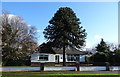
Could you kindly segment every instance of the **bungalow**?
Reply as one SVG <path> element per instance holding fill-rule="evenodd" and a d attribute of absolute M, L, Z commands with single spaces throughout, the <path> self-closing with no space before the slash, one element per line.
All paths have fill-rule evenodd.
<path fill-rule="evenodd" d="M 34 66 L 41 64 L 39 63 L 44 63 L 48 65 L 51 64 L 49 65 L 62 64 L 63 60 L 63 50 L 61 49 L 51 49 L 49 50 L 43 51 L 39 51 L 39 53 L 33 53 L 31 56 L 31 65 Z M 70 64 L 69 65 L 71 64 L 72 65 L 76 63 L 76 62 L 85 63 L 85 57 L 87 54 L 88 53 L 84 52 L 74 49 L 66 49 L 66 64 Z"/>

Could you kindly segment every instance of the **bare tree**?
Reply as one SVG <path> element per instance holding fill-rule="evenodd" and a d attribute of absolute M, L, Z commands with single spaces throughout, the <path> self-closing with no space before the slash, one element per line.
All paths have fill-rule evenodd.
<path fill-rule="evenodd" d="M 36 37 L 35 38 L 36 32 L 36 28 L 31 26 L 28 26 L 28 25 L 21 17 L 16 15 L 12 15 L 8 13 L 3 13 L 1 17 L 2 19 L 1 25 L 2 27 L 2 55 L 3 65 L 7 65 L 8 64 L 10 60 L 15 61 L 19 60 L 24 59 L 24 57 L 28 56 L 32 53 L 36 51 L 35 50 L 37 46 Z"/>

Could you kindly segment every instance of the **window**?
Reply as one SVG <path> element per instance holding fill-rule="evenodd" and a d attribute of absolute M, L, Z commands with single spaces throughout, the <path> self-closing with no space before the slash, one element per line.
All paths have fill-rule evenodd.
<path fill-rule="evenodd" d="M 48 55 L 40 55 L 39 58 L 39 60 L 44 61 L 48 61 Z"/>
<path fill-rule="evenodd" d="M 67 60 L 70 61 L 79 61 L 79 55 L 69 55 L 71 54 L 67 55 Z"/>
<path fill-rule="evenodd" d="M 70 61 L 71 61 L 71 55 L 67 55 L 67 60 Z"/>

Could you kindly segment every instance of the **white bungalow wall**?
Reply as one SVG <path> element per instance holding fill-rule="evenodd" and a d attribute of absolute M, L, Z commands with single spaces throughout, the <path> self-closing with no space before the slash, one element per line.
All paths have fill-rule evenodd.
<path fill-rule="evenodd" d="M 31 62 L 55 62 L 55 55 L 53 54 L 46 54 L 42 53 L 40 54 L 48 55 L 48 61 L 40 61 L 39 58 L 40 53 L 34 53 L 36 54 L 32 54 L 31 57 Z"/>
<path fill-rule="evenodd" d="M 85 62 L 85 56 L 87 55 L 80 55 L 80 62 Z"/>
<path fill-rule="evenodd" d="M 48 62 L 55 62 L 55 54 L 48 54 Z"/>
<path fill-rule="evenodd" d="M 35 53 L 31 55 L 31 62 L 55 62 L 55 55 L 59 55 L 59 62 L 63 62 L 63 55 L 61 54 L 52 54 L 42 53 Z M 48 61 L 40 61 L 39 59 L 39 55 L 41 54 L 48 55 Z M 80 62 L 85 62 L 85 56 L 87 55 L 80 55 Z M 76 62 L 74 61 L 67 61 L 67 54 L 66 56 L 66 62 Z"/>
<path fill-rule="evenodd" d="M 39 53 L 35 53 L 31 55 L 31 62 L 35 62 L 39 60 Z"/>
<path fill-rule="evenodd" d="M 63 62 L 63 55 L 61 54 L 56 54 L 54 55 L 59 55 L 59 62 Z"/>

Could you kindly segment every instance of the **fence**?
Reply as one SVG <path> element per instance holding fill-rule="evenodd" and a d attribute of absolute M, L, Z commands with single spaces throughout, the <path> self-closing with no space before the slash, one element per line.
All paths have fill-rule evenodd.
<path fill-rule="evenodd" d="M 9 71 L 7 72 L 12 71 L 40 71 L 41 70 L 40 67 L 0 67 L 0 71 L 4 71 L 6 72 Z M 77 71 L 76 67 L 64 67 L 60 66 L 62 67 L 44 67 L 44 70 L 42 71 Z M 80 66 L 79 68 L 80 70 L 78 71 L 105 71 L 106 69 L 106 67 L 104 66 Z M 110 71 L 118 71 L 119 70 L 120 72 L 120 66 L 110 66 Z"/>
<path fill-rule="evenodd" d="M 85 66 L 83 70 L 81 66 L 80 68 L 80 64 L 78 62 L 75 67 L 44 67 L 44 63 L 41 63 L 40 68 L 41 68 L 40 71 L 61 71 L 59 70 L 65 71 L 63 70 L 70 71 L 70 70 L 77 71 L 97 71 L 101 70 L 99 71 L 103 70 L 110 71 L 110 66 L 108 62 L 106 62 L 106 66 L 104 66 L 98 67 L 100 66 L 94 67 L 96 66 L 92 67 L 87 67 Z M 88 70 L 88 68 L 89 68 L 89 69 Z"/>

